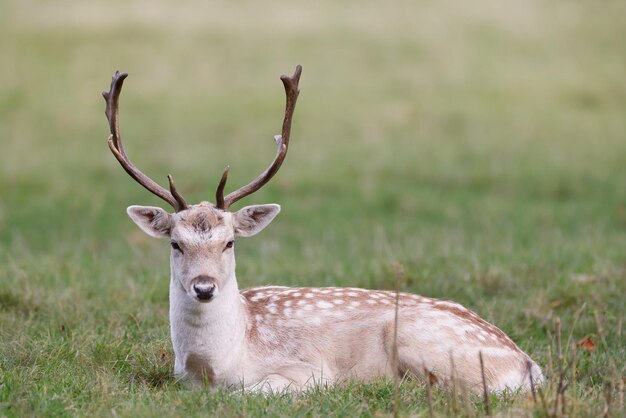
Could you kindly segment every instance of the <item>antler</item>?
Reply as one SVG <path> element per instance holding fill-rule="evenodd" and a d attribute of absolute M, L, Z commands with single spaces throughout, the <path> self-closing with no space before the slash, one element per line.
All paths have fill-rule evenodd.
<path fill-rule="evenodd" d="M 184 199 L 177 191 L 172 176 L 168 175 L 170 191 L 166 190 L 136 168 L 128 158 L 124 150 L 119 132 L 118 109 L 119 111 L 119 98 L 124 80 L 129 74 L 116 71 L 112 79 L 110 90 L 102 93 L 106 103 L 105 113 L 109 122 L 110 128 L 110 135 L 108 139 L 108 145 L 115 157 L 129 175 L 145 188 L 170 204 L 178 212 L 187 208 L 188 206 Z"/>
<path fill-rule="evenodd" d="M 298 86 L 302 69 L 301 65 L 297 65 L 294 73 L 291 77 L 283 75 L 281 79 L 284 85 L 286 97 L 286 104 L 282 129 L 282 135 L 276 135 L 274 138 L 277 144 L 277 154 L 271 165 L 250 183 L 229 194 L 224 199 L 223 192 L 227 179 L 229 167 L 225 168 L 216 192 L 216 207 L 225 211 L 235 202 L 255 192 L 265 185 L 274 176 L 281 166 L 286 156 L 288 149 L 292 118 L 299 92 Z"/>
<path fill-rule="evenodd" d="M 106 103 L 105 113 L 109 122 L 111 134 L 108 139 L 109 147 L 118 161 L 129 175 L 145 188 L 170 204 L 178 212 L 188 208 L 187 204 L 182 196 L 177 192 L 172 176 L 168 175 L 170 191 L 166 190 L 136 168 L 128 158 L 124 149 L 119 132 L 119 98 L 124 80 L 129 74 L 116 71 L 111 83 L 110 90 L 103 93 Z M 284 85 L 286 97 L 286 105 L 282 128 L 282 135 L 276 135 L 274 138 L 277 144 L 277 154 L 271 165 L 250 183 L 224 197 L 223 194 L 228 175 L 229 167 L 225 168 L 216 192 L 216 207 L 225 211 L 235 202 L 255 192 L 268 183 L 280 168 L 288 150 L 292 119 L 299 92 L 298 86 L 302 69 L 301 65 L 297 65 L 294 73 L 291 77 L 283 75 L 281 79 Z"/>

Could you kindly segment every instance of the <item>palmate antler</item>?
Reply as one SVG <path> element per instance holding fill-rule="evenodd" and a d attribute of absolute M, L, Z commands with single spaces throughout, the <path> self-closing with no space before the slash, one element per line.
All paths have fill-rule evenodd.
<path fill-rule="evenodd" d="M 110 90 L 103 93 L 106 103 L 105 113 L 109 122 L 111 135 L 108 140 L 109 147 L 118 161 L 129 175 L 145 188 L 170 204 L 178 212 L 184 210 L 189 207 L 184 199 L 177 191 L 172 176 L 168 175 L 170 191 L 166 190 L 136 168 L 128 158 L 124 150 L 119 132 L 118 114 L 119 110 L 119 98 L 124 80 L 129 74 L 116 71 L 111 83 Z M 282 128 L 282 134 L 274 137 L 278 147 L 277 155 L 269 167 L 250 183 L 229 194 L 224 198 L 223 193 L 230 167 L 226 166 L 216 191 L 216 207 L 225 211 L 235 202 L 255 192 L 267 184 L 280 168 L 286 156 L 288 149 L 292 118 L 299 92 L 298 87 L 302 69 L 298 64 L 292 77 L 286 76 L 281 76 L 286 95 L 286 105 Z"/>

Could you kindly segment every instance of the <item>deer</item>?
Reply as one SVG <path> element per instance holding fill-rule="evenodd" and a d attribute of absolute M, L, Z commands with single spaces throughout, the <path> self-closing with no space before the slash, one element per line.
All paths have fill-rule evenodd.
<path fill-rule="evenodd" d="M 474 392 L 527 391 L 544 380 L 540 367 L 501 330 L 458 303 L 398 291 L 335 287 L 306 288 L 271 285 L 240 290 L 235 270 L 235 238 L 256 235 L 275 218 L 282 207 L 276 204 L 250 205 L 233 212 L 229 209 L 234 203 L 254 193 L 268 183 L 279 170 L 287 154 L 302 68 L 299 64 L 291 76 L 281 76 L 286 98 L 281 135 L 276 135 L 277 153 L 269 167 L 248 184 L 224 196 L 229 169 L 227 165 L 217 186 L 214 204 L 207 201 L 189 205 L 177 190 L 172 176 L 168 175 L 169 191 L 140 171 L 129 159 L 122 144 L 119 126 L 119 97 L 127 73 L 115 72 L 108 92 L 103 92 L 110 131 L 107 145 L 124 170 L 140 185 L 172 206 L 173 212 L 152 206 L 129 206 L 126 213 L 140 229 L 152 237 L 168 238 L 171 246 L 170 259 L 169 317 L 174 359 L 174 376 L 195 385 L 208 385 L 213 388 L 240 388 L 246 391 L 274 392 L 307 390 L 316 385 L 338 384 L 355 379 L 366 382 L 379 378 L 413 377 L 444 385 L 459 384 Z"/>

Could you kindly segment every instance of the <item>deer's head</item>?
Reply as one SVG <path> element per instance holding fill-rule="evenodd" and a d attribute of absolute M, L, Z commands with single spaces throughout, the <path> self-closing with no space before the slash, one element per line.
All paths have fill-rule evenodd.
<path fill-rule="evenodd" d="M 280 205 L 272 204 L 247 206 L 235 212 L 229 211 L 230 205 L 260 189 L 275 175 L 287 154 L 292 117 L 299 91 L 298 86 L 302 68 L 298 65 L 292 77 L 281 76 L 286 94 L 286 106 L 281 135 L 274 136 L 278 149 L 276 157 L 270 166 L 253 181 L 224 197 L 223 193 L 227 179 L 229 167 L 225 169 L 216 191 L 215 204 L 204 202 L 189 206 L 176 188 L 172 176 L 168 175 L 169 191 L 152 180 L 134 166 L 125 153 L 119 132 L 118 113 L 121 89 L 127 74 L 115 72 L 109 92 L 102 92 L 106 102 L 106 114 L 110 126 L 109 147 L 126 172 L 141 185 L 170 204 L 175 209 L 173 214 L 158 207 L 146 206 L 130 206 L 127 211 L 132 220 L 145 232 L 154 237 L 169 237 L 171 245 L 170 259 L 172 279 L 178 282 L 190 298 L 199 302 L 209 302 L 217 298 L 220 290 L 236 285 L 234 248 L 235 236 L 253 236 L 267 226 L 280 211 Z"/>

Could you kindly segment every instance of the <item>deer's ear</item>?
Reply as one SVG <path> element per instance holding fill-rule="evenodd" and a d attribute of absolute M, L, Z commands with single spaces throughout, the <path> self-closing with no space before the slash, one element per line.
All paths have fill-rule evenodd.
<path fill-rule="evenodd" d="M 126 209 L 129 216 L 143 231 L 149 235 L 157 238 L 162 237 L 169 236 L 172 225 L 172 215 L 159 207 L 143 206 L 131 206 Z"/>
<path fill-rule="evenodd" d="M 235 233 L 238 235 L 246 237 L 255 235 L 268 225 L 280 211 L 280 206 L 276 204 L 268 204 L 264 205 L 260 205 L 246 206 L 233 214 Z"/>

